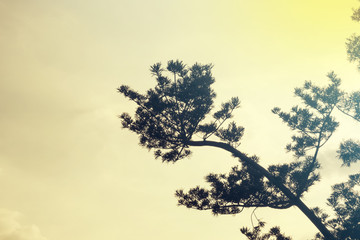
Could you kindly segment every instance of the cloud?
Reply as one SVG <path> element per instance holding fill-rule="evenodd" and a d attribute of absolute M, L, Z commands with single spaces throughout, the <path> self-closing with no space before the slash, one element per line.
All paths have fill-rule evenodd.
<path fill-rule="evenodd" d="M 38 227 L 34 225 L 25 225 L 20 223 L 19 220 L 21 214 L 17 212 L 8 210 L 6 209 L 0 209 L 0 240 L 47 240 L 41 233 Z"/>

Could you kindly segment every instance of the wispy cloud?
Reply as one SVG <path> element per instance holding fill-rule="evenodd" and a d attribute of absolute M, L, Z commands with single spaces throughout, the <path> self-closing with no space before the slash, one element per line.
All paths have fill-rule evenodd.
<path fill-rule="evenodd" d="M 39 229 L 36 225 L 28 225 L 20 223 L 19 219 L 21 216 L 21 214 L 17 212 L 4 209 L 0 209 L 0 240 L 48 240 L 41 233 Z"/>

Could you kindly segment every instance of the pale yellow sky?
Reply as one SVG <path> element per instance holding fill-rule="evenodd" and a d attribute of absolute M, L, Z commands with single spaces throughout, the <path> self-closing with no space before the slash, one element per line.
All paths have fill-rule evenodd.
<path fill-rule="evenodd" d="M 245 127 L 245 137 L 240 149 L 250 154 L 258 154 L 264 166 L 292 158 L 284 152 L 284 146 L 290 139 L 290 131 L 270 111 L 275 105 L 286 108 L 294 104 L 293 88 L 301 85 L 306 79 L 325 85 L 327 72 L 334 70 L 343 80 L 343 87 L 349 90 L 360 89 L 359 73 L 355 65 L 347 61 L 345 41 L 353 32 L 360 33 L 359 24 L 351 22 L 350 15 L 359 4 L 357 0 L 306 0 L 302 1 L 276 0 L 222 0 L 156 0 L 152 1 L 128 0 L 64 0 L 60 1 L 40 0 L 0 0 L 0 131 L 2 137 L 0 141 L 0 240 L 80 240 L 205 239 L 209 240 L 228 239 L 244 239 L 238 228 L 251 225 L 249 210 L 240 215 L 214 217 L 208 212 L 200 212 L 176 206 L 175 190 L 204 184 L 204 176 L 211 172 L 226 172 L 237 162 L 221 150 L 196 148 L 191 158 L 175 164 L 164 164 L 153 159 L 153 155 L 138 145 L 136 136 L 121 128 L 117 115 L 125 111 L 132 112 L 135 107 L 115 91 L 120 84 L 127 84 L 142 92 L 155 84 L 147 69 L 155 62 L 179 59 L 190 65 L 196 62 L 214 64 L 215 88 L 218 104 L 231 96 L 239 96 L 243 105 L 234 118 Z M 357 137 L 360 127 L 348 119 L 340 118 L 345 122 L 320 155 L 324 167 L 323 181 L 304 198 L 310 206 L 323 205 L 330 191 L 330 185 L 346 178 L 346 174 L 360 170 L 358 165 L 351 169 L 339 168 L 340 164 L 334 157 L 339 141 L 348 136 Z M 299 210 L 274 211 L 258 209 L 257 216 L 272 225 L 281 225 L 283 231 L 299 239 L 310 239 L 316 231 Z"/>

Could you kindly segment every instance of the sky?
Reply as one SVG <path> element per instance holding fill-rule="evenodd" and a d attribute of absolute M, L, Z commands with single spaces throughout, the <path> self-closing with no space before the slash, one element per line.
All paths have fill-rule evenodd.
<path fill-rule="evenodd" d="M 292 160 L 292 155 L 285 152 L 284 147 L 290 140 L 291 132 L 270 110 L 276 106 L 287 109 L 298 102 L 292 91 L 308 80 L 320 85 L 327 84 L 326 74 L 334 70 L 343 81 L 343 90 L 351 91 L 360 89 L 359 73 L 355 64 L 348 61 L 345 46 L 346 38 L 359 31 L 359 24 L 351 21 L 352 9 L 360 6 L 357 0 L 305 0 L 301 1 L 277 0 L 226 0 L 220 1 L 206 0 L 104 0 L 100 1 L 90 0 L 0 0 L 0 162 L 0 240 L 73 240 L 208 239 L 245 239 L 238 230 L 243 226 L 251 227 L 251 209 L 235 216 L 214 216 L 209 212 L 192 210 L 177 206 L 174 191 L 204 184 L 204 178 L 209 172 L 226 173 L 238 162 L 222 150 L 207 148 L 194 148 L 192 157 L 173 164 L 164 164 L 154 159 L 153 154 L 139 146 L 137 136 L 123 129 L 117 116 L 123 112 L 133 113 L 135 106 L 115 91 L 123 83 L 142 92 L 155 85 L 148 68 L 155 63 L 178 59 L 189 65 L 196 63 L 213 63 L 217 106 L 232 96 L 239 96 L 242 107 L 236 112 L 234 120 L 245 127 L 245 136 L 238 150 L 259 156 L 262 166 Z M 319 206 L 326 208 L 325 202 L 331 191 L 331 185 L 346 180 L 348 174 L 360 172 L 360 165 L 345 169 L 336 158 L 336 150 L 342 139 L 358 137 L 360 126 L 352 120 L 339 115 L 341 126 L 321 152 L 319 159 L 322 166 L 322 179 L 303 199 L 311 207 Z M 317 231 L 298 209 L 293 208 L 286 210 L 256 209 L 256 216 L 272 226 L 280 225 L 282 230 L 296 239 L 310 239 Z"/>

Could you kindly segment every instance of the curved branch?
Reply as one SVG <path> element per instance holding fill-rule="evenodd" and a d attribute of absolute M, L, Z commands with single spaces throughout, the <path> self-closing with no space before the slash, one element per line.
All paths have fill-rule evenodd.
<path fill-rule="evenodd" d="M 261 174 L 267 178 L 270 182 L 280 189 L 283 194 L 288 198 L 289 198 L 290 202 L 297 206 L 319 230 L 322 233 L 326 240 L 335 240 L 335 237 L 331 233 L 314 213 L 311 209 L 310 209 L 303 203 L 301 199 L 296 196 L 283 184 L 279 180 L 264 168 L 249 157 L 245 154 L 236 149 L 230 145 L 222 142 L 210 141 L 188 141 L 185 145 L 192 146 L 210 146 L 220 148 L 225 150 L 231 153 L 249 166 L 254 168 Z"/>

